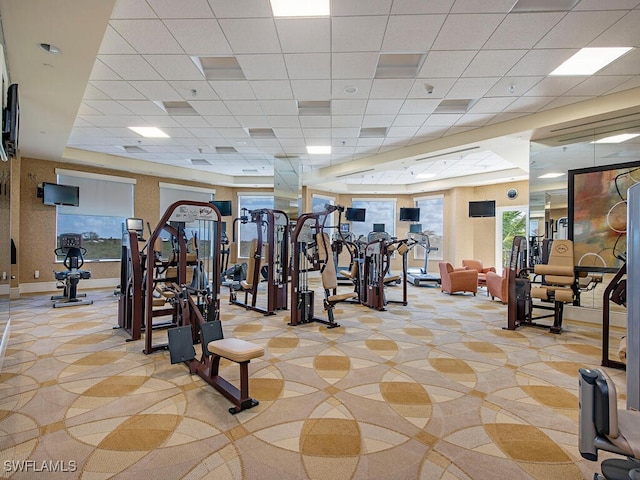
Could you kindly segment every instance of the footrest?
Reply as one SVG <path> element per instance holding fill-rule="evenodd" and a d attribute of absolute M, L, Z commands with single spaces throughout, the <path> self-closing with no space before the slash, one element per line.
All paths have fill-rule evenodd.
<path fill-rule="evenodd" d="M 213 354 L 238 363 L 246 362 L 254 358 L 260 357 L 264 355 L 264 347 L 236 338 L 224 338 L 226 339 L 215 340 L 208 343 L 207 348 Z"/>

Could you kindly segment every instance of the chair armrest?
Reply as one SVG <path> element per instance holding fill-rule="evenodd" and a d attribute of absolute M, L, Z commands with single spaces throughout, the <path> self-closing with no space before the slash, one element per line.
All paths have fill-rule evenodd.
<path fill-rule="evenodd" d="M 484 269 L 483 267 L 482 273 L 484 273 L 486 274 L 490 272 L 494 272 L 495 274 L 496 270 L 495 267 L 485 267 Z"/>

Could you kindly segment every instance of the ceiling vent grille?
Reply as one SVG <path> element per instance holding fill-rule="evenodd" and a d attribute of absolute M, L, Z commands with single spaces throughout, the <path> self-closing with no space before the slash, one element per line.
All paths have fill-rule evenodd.
<path fill-rule="evenodd" d="M 388 127 L 374 127 L 370 128 L 362 128 L 360 131 L 359 138 L 382 138 L 386 137 L 388 131 Z"/>
<path fill-rule="evenodd" d="M 211 165 L 211 163 L 205 159 L 199 158 L 193 158 L 195 159 L 190 159 L 190 162 L 193 164 L 191 165 L 202 166 Z"/>
<path fill-rule="evenodd" d="M 249 128 L 248 132 L 251 138 L 263 139 L 270 138 L 276 138 L 275 134 L 271 128 Z"/>
<path fill-rule="evenodd" d="M 215 149 L 216 153 L 221 154 L 233 154 L 238 153 L 236 149 L 234 147 L 228 146 L 222 146 L 218 147 L 215 147 Z"/>
<path fill-rule="evenodd" d="M 122 147 L 125 152 L 130 153 L 146 153 L 148 152 L 144 149 L 136 145 L 126 145 Z"/>

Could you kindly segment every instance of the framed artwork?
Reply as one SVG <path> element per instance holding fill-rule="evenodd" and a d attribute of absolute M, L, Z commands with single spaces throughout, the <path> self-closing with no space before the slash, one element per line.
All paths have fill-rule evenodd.
<path fill-rule="evenodd" d="M 568 238 L 574 242 L 574 262 L 578 270 L 598 272 L 616 272 L 626 260 L 627 189 L 640 181 L 640 161 L 572 170 L 568 171 Z"/>

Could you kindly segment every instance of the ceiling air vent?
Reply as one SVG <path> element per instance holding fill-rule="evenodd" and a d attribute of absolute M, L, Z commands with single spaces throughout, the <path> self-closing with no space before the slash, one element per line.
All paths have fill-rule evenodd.
<path fill-rule="evenodd" d="M 140 147 L 136 145 L 126 145 L 122 147 L 125 152 L 130 153 L 147 153 L 147 151 Z"/>
<path fill-rule="evenodd" d="M 440 103 L 435 109 L 434 113 L 443 113 L 458 114 L 465 113 L 476 103 L 477 99 L 443 99 Z"/>
<path fill-rule="evenodd" d="M 251 138 L 265 139 L 266 138 L 276 138 L 275 134 L 271 128 L 249 128 L 248 131 Z"/>
<path fill-rule="evenodd" d="M 190 162 L 194 165 L 198 166 L 211 165 L 211 163 L 204 159 L 200 158 L 196 158 L 194 159 L 190 159 Z"/>
<path fill-rule="evenodd" d="M 161 107 L 170 115 L 199 115 L 196 111 L 188 102 L 184 101 L 167 101 L 162 103 Z"/>
<path fill-rule="evenodd" d="M 222 146 L 218 147 L 215 147 L 215 149 L 216 153 L 221 154 L 233 154 L 237 153 L 237 151 L 234 147 L 228 146 Z"/>
<path fill-rule="evenodd" d="M 192 60 L 207 80 L 244 80 L 245 76 L 236 58 L 232 56 L 224 57 L 203 57 L 191 56 Z"/>
<path fill-rule="evenodd" d="M 330 115 L 330 109 L 331 101 L 298 101 L 298 114 L 302 116 L 321 115 Z"/>
<path fill-rule="evenodd" d="M 382 138 L 386 137 L 388 129 L 387 127 L 373 127 L 371 128 L 361 128 L 359 138 Z"/>

